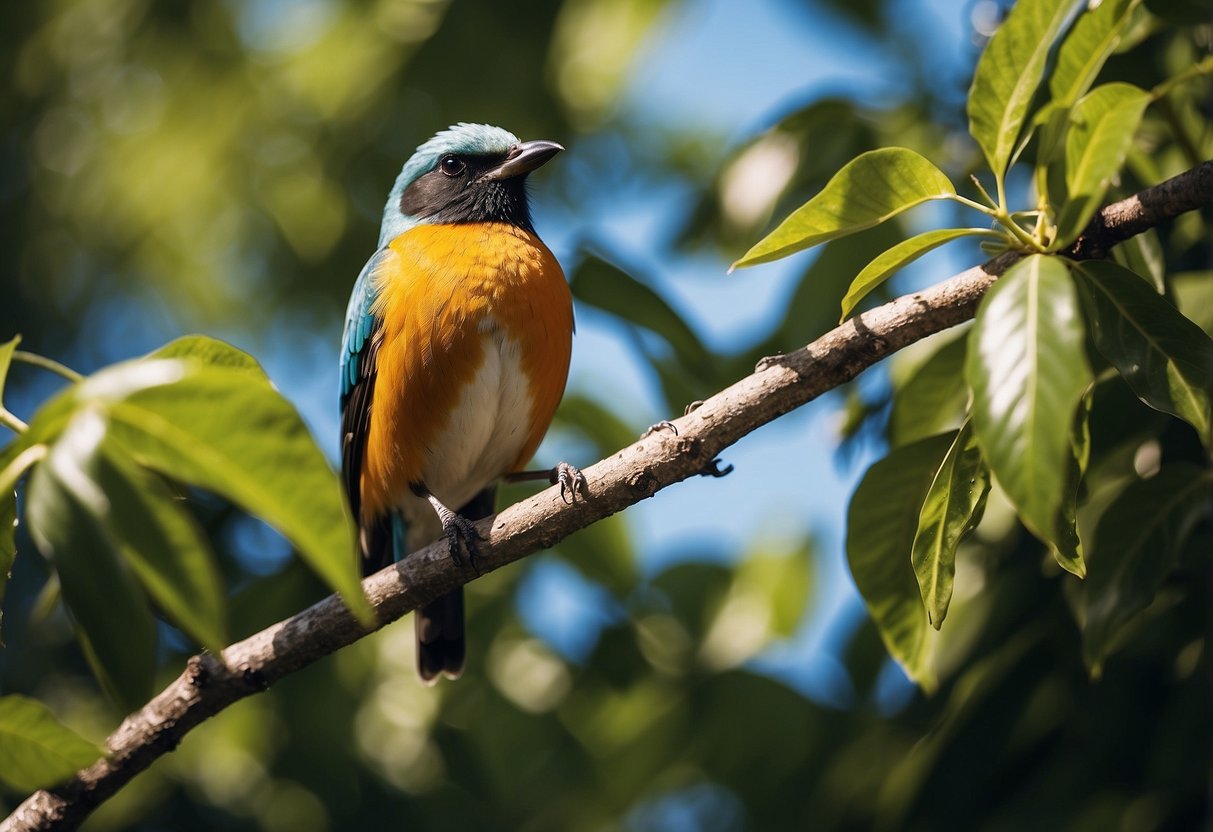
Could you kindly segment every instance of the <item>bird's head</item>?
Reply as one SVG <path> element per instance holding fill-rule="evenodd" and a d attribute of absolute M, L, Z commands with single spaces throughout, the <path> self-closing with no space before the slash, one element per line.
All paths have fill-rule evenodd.
<path fill-rule="evenodd" d="M 526 176 L 563 149 L 558 143 L 543 140 L 523 142 L 507 130 L 484 124 L 459 123 L 436 135 L 421 145 L 404 165 L 388 198 L 381 227 L 380 246 L 384 245 L 412 226 L 425 223 L 508 222 L 532 231 L 526 188 Z"/>

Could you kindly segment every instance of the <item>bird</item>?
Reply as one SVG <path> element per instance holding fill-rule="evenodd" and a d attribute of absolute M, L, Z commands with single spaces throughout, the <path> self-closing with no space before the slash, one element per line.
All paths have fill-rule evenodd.
<path fill-rule="evenodd" d="M 523 471 L 551 423 L 567 382 L 574 328 L 572 296 L 558 261 L 535 232 L 528 200 L 527 177 L 565 148 L 549 140 L 522 141 L 502 127 L 464 122 L 453 125 L 421 144 L 403 166 L 386 201 L 377 248 L 356 279 L 347 308 L 340 357 L 340 384 L 342 477 L 354 519 L 364 574 L 371 574 L 432 541 L 445 537 L 451 557 L 462 565 L 464 551 L 473 568 L 482 540 L 473 521 L 492 515 L 497 482 L 547 478 L 569 503 L 589 493 L 584 475 L 564 461 L 546 472 Z M 465 660 L 463 594 L 462 587 L 415 610 L 418 676 L 427 684 L 461 675 Z"/>

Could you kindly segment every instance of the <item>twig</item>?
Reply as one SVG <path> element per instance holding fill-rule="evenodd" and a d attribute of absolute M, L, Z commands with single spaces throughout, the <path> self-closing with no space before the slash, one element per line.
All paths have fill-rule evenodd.
<path fill-rule="evenodd" d="M 923 291 L 900 298 L 851 319 L 800 350 L 764 360 L 759 369 L 672 422 L 677 432 L 661 431 L 644 438 L 584 471 L 591 489 L 588 497 L 567 506 L 554 486 L 476 525 L 489 541 L 477 563 L 480 573 L 492 571 L 553 545 L 575 531 L 637 503 L 665 487 L 708 470 L 721 451 L 755 429 L 853 379 L 866 368 L 911 343 L 972 318 L 984 291 L 1021 256 L 1008 252 Z M 143 708 L 127 718 L 107 740 L 108 755 L 60 787 L 34 793 L 0 825 L 0 832 L 75 829 L 97 806 L 162 755 L 175 748 L 189 730 L 241 698 L 263 691 L 280 679 L 367 635 L 335 595 L 226 649 L 221 663 L 208 654 L 192 658 L 183 674 Z M 1102 210 L 1067 255 L 1078 258 L 1103 255 L 1118 242 L 1187 211 L 1213 202 L 1213 165 L 1212 161 Z M 363 581 L 363 587 L 381 626 L 475 578 L 476 573 L 453 562 L 445 542 L 432 544 Z"/>

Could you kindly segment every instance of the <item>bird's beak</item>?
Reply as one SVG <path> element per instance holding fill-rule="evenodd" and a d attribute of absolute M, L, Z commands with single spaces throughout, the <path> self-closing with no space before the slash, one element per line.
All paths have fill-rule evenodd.
<path fill-rule="evenodd" d="M 483 174 L 482 180 L 501 181 L 527 174 L 543 165 L 559 152 L 565 150 L 563 146 L 555 142 L 543 140 L 537 140 L 522 143 L 513 147 L 503 163 Z"/>

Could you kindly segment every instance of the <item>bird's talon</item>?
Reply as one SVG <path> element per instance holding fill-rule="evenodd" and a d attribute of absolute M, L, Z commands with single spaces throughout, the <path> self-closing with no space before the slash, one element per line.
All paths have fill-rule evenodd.
<path fill-rule="evenodd" d="M 655 433 L 663 430 L 667 430 L 673 433 L 676 437 L 680 434 L 674 423 L 668 420 L 662 420 L 647 428 L 640 438 L 644 439 Z"/>
<path fill-rule="evenodd" d="M 705 403 L 701 400 L 695 400 L 690 403 L 685 407 L 684 412 L 684 416 L 689 414 L 696 410 Z"/>
<path fill-rule="evenodd" d="M 726 476 L 734 470 L 734 466 L 730 464 L 721 467 L 721 460 L 718 458 L 711 461 L 700 474 L 702 476 L 708 476 L 716 478 L 720 478 Z"/>
<path fill-rule="evenodd" d="M 781 354 L 776 355 L 761 357 L 755 366 L 755 372 L 760 373 L 777 364 L 785 356 Z"/>
<path fill-rule="evenodd" d="M 570 505 L 574 504 L 579 490 L 584 498 L 588 496 L 588 481 L 578 468 L 562 461 L 553 470 L 553 482 L 560 484 L 560 495 L 563 502 Z"/>

